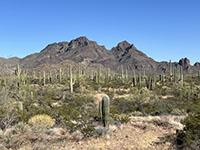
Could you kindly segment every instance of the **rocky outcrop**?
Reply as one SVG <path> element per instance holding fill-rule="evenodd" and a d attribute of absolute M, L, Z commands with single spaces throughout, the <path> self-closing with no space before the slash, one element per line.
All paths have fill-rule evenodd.
<path fill-rule="evenodd" d="M 191 65 L 190 64 L 190 60 L 187 58 L 184 58 L 180 59 L 178 64 L 182 66 L 185 70 L 190 70 Z"/>

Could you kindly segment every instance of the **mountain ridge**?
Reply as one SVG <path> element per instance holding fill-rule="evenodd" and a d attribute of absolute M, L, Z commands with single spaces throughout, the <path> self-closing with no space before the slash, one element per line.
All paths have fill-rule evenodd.
<path fill-rule="evenodd" d="M 168 72 L 169 64 L 168 62 L 158 62 L 153 59 L 135 47 L 134 44 L 131 44 L 125 40 L 118 43 L 117 46 L 112 47 L 111 50 L 106 49 L 104 45 L 100 45 L 95 41 L 88 40 L 88 37 L 82 36 L 67 42 L 61 42 L 49 44 L 43 49 L 40 52 L 31 54 L 21 59 L 17 57 L 15 63 L 11 63 L 10 59 L 1 58 L 6 62 L 7 61 L 8 66 L 12 64 L 11 66 L 16 65 L 18 62 L 22 68 L 27 69 L 33 69 L 43 64 L 58 64 L 66 60 L 74 61 L 76 63 L 80 63 L 88 66 L 92 66 L 97 64 L 101 65 L 106 68 L 110 68 L 114 70 L 120 69 L 122 65 L 126 68 L 130 70 L 134 69 L 137 72 L 143 72 L 144 70 L 148 73 L 157 73 Z M 190 60 L 186 58 L 182 58 L 178 62 L 174 62 L 173 65 L 177 67 L 177 65 L 182 66 L 187 73 L 193 73 L 200 69 L 200 63 L 196 62 L 193 66 L 190 64 Z M 0 63 L 2 62 L 0 58 Z"/>

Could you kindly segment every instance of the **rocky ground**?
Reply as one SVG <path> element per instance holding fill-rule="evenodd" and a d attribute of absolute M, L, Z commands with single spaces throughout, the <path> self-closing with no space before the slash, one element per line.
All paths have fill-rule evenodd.
<path fill-rule="evenodd" d="M 185 117 L 183 116 L 147 116 L 145 117 L 131 117 L 131 119 L 128 123 L 119 126 L 113 125 L 110 126 L 110 135 L 101 136 L 97 138 L 81 139 L 82 137 L 81 133 L 78 132 L 71 134 L 60 128 L 56 128 L 49 130 L 49 132 L 45 134 L 43 133 L 34 133 L 26 128 L 24 125 L 23 129 L 20 129 L 20 133 L 11 129 L 3 132 L 1 132 L 0 143 L 0 149 L 3 150 L 65 150 L 176 150 L 174 135 L 176 132 L 176 130 L 181 130 L 184 126 L 179 122 Z"/>

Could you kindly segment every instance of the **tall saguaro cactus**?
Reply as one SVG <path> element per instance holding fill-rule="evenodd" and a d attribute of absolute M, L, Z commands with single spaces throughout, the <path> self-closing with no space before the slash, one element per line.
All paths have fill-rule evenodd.
<path fill-rule="evenodd" d="M 20 79 L 21 73 L 21 69 L 18 63 L 17 68 L 15 71 L 16 76 Z"/>
<path fill-rule="evenodd" d="M 106 129 L 109 129 L 110 117 L 110 100 L 109 96 L 105 95 L 102 99 L 99 104 L 99 111 L 101 119 L 102 119 L 103 125 Z"/>
<path fill-rule="evenodd" d="M 70 64 L 69 71 L 69 75 L 70 79 L 69 84 L 70 92 L 73 93 L 73 87 L 75 83 L 75 78 L 73 77 L 72 68 Z"/>
<path fill-rule="evenodd" d="M 61 68 L 60 67 L 59 74 L 59 81 L 61 84 L 62 81 L 63 73 Z"/>

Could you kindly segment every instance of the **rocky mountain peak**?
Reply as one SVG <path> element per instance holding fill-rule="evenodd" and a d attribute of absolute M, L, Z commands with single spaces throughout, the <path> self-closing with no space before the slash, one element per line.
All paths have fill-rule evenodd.
<path fill-rule="evenodd" d="M 200 67 L 200 62 L 197 62 L 193 65 L 196 67 Z"/>
<path fill-rule="evenodd" d="M 90 42 L 87 37 L 83 36 L 81 37 L 80 37 L 76 39 L 70 41 L 69 46 L 69 47 L 73 47 L 74 48 L 79 46 L 83 46 L 81 47 L 89 45 Z"/>
<path fill-rule="evenodd" d="M 183 58 L 179 60 L 179 65 L 184 66 L 190 66 L 190 60 L 187 58 Z"/>
<path fill-rule="evenodd" d="M 181 59 L 180 59 L 178 64 L 182 66 L 183 66 L 184 69 L 189 70 L 191 66 L 190 64 L 190 60 L 187 58 L 183 58 Z"/>
<path fill-rule="evenodd" d="M 132 48 L 136 49 L 134 45 L 132 44 L 131 44 L 125 40 L 119 43 L 118 44 L 116 47 L 117 50 L 120 51 L 126 51 L 128 49 Z"/>

